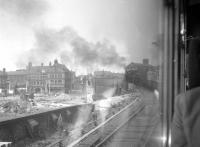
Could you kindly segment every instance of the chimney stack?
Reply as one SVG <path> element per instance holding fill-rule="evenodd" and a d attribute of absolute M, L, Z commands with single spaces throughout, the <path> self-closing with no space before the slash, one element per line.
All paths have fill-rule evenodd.
<path fill-rule="evenodd" d="M 143 64 L 145 65 L 149 65 L 149 59 L 145 58 L 144 60 L 143 58 Z"/>
<path fill-rule="evenodd" d="M 29 62 L 28 65 L 29 70 L 32 66 L 32 62 Z"/>
<path fill-rule="evenodd" d="M 56 58 L 54 61 L 54 65 L 57 65 L 58 64 L 58 60 Z"/>

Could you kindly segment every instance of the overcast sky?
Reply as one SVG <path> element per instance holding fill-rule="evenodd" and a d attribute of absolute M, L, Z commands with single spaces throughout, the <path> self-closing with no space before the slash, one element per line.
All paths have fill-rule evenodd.
<path fill-rule="evenodd" d="M 155 47 L 151 43 L 156 40 L 160 33 L 159 19 L 160 17 L 160 0 L 47 0 L 0 0 L 0 69 L 6 67 L 7 70 L 15 70 L 19 68 L 25 68 L 29 61 L 33 62 L 33 65 L 37 65 L 41 63 L 48 64 L 56 58 L 61 62 L 65 64 L 71 69 L 81 73 L 90 72 L 94 70 L 101 69 L 117 71 L 123 70 L 123 66 L 131 62 L 141 62 L 143 58 L 149 57 L 152 64 L 158 61 L 154 58 L 157 56 Z"/>

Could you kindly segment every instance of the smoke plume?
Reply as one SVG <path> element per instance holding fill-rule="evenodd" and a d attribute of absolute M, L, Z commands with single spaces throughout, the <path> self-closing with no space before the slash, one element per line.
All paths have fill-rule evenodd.
<path fill-rule="evenodd" d="M 96 66 L 109 67 L 115 66 L 120 68 L 124 66 L 126 61 L 124 57 L 120 56 L 117 52 L 116 46 L 111 43 L 111 42 L 107 40 L 99 41 L 95 43 L 87 41 L 86 39 L 82 37 L 73 29 L 69 27 L 65 27 L 59 30 L 43 28 L 35 31 L 35 39 L 36 39 L 34 48 L 23 54 L 23 61 L 21 57 L 17 64 L 19 66 L 23 66 L 30 61 L 36 64 L 43 62 L 47 62 L 56 58 L 60 59 L 63 63 L 72 68 L 78 69 L 80 67 L 91 69 L 95 69 Z"/>
<path fill-rule="evenodd" d="M 45 12 L 47 8 L 47 4 L 46 1 L 42 0 L 0 0 L 0 10 L 2 10 L 7 13 L 19 17 L 17 18 L 21 18 L 27 21 L 31 19 L 36 18 L 40 16 Z"/>

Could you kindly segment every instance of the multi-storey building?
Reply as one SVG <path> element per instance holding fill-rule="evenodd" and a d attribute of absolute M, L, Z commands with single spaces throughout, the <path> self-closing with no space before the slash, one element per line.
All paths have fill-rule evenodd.
<path fill-rule="evenodd" d="M 8 81 L 7 77 L 8 79 L 7 73 L 5 67 L 2 72 L 1 70 L 0 73 L 0 93 L 3 93 L 5 96 L 7 94 L 8 84 L 7 79 Z"/>
<path fill-rule="evenodd" d="M 94 72 L 93 84 L 94 86 L 94 94 L 93 98 L 95 99 L 102 96 L 112 96 L 116 94 L 119 94 L 118 89 L 119 91 L 122 87 L 123 80 L 124 78 L 124 74 L 118 73 L 114 73 L 107 71 L 98 71 Z"/>
<path fill-rule="evenodd" d="M 132 83 L 139 86 L 143 86 L 151 88 L 156 88 L 158 84 L 159 74 L 159 66 L 154 66 L 149 64 L 149 60 L 144 58 L 143 63 L 131 63 L 125 68 L 126 72 L 125 76 L 128 83 Z"/>
<path fill-rule="evenodd" d="M 26 88 L 27 86 L 27 77 L 28 75 L 26 70 L 25 69 L 23 70 L 11 71 L 7 72 L 8 76 L 8 81 L 9 87 L 10 89 L 19 88 Z"/>
<path fill-rule="evenodd" d="M 3 85 L 4 88 L 7 81 L 7 90 L 8 88 L 12 89 L 19 88 L 25 89 L 28 92 L 63 92 L 67 93 L 70 92 L 73 86 L 73 82 L 75 78 L 75 72 L 70 71 L 64 64 L 60 64 L 57 60 L 55 60 L 53 66 L 50 62 L 48 66 L 44 66 L 44 63 L 39 66 L 32 66 L 32 65 L 31 61 L 26 68 L 27 69 L 22 69 L 15 71 L 10 71 L 6 73 L 5 71 L 0 72 L 0 89 Z"/>
<path fill-rule="evenodd" d="M 29 91 L 42 92 L 64 92 L 68 93 L 70 92 L 72 87 L 73 75 L 71 71 L 64 65 L 57 62 L 59 61 L 55 60 L 53 65 L 51 65 L 51 62 L 48 66 L 44 66 L 42 63 L 41 66 L 32 66 L 32 62 L 31 64 L 30 62 L 26 69 L 28 74 L 27 80 L 28 82 L 28 89 Z"/>

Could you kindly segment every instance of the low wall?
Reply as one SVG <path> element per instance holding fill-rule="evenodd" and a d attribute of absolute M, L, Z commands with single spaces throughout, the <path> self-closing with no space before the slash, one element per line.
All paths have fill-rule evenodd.
<path fill-rule="evenodd" d="M 47 138 L 52 135 L 60 129 L 64 129 L 66 130 L 71 126 L 75 124 L 79 121 L 80 118 L 85 120 L 81 120 L 81 122 L 85 122 L 89 121 L 91 113 L 93 106 L 92 104 L 82 104 L 84 105 L 79 105 L 71 106 L 53 110 L 48 111 L 35 114 L 27 115 L 23 117 L 14 118 L 0 122 L 0 141 L 3 142 L 12 142 L 12 146 L 19 147 L 23 147 L 27 146 L 32 143 L 36 142 L 37 140 L 41 140 Z M 83 115 L 87 113 L 87 117 Z"/>

